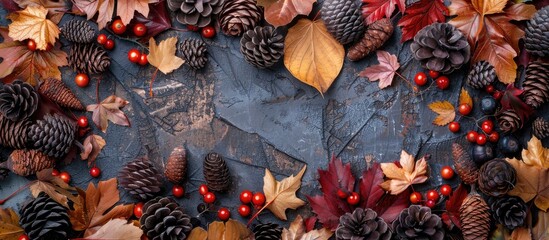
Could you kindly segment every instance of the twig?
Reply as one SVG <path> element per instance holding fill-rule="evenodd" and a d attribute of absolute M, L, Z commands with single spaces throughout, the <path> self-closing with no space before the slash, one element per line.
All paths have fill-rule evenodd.
<path fill-rule="evenodd" d="M 159 69 L 157 68 L 153 74 L 151 78 L 149 93 L 150 97 L 153 97 L 154 96 L 153 91 L 153 84 Z"/>

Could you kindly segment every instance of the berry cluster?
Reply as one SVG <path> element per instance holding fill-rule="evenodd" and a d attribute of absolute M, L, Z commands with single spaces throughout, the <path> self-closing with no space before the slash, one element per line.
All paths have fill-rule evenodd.
<path fill-rule="evenodd" d="M 140 64 L 138 65 L 144 66 L 148 64 L 148 55 L 144 53 L 142 53 L 138 50 L 134 48 L 132 48 L 128 53 L 128 60 L 133 63 Z"/>
<path fill-rule="evenodd" d="M 409 198 L 411 203 L 416 204 L 420 204 L 423 202 L 426 207 L 432 208 L 436 206 L 439 202 L 439 200 L 443 200 L 444 198 L 441 199 L 440 196 L 441 195 L 445 197 L 449 197 L 453 191 L 451 185 L 445 184 L 440 187 L 439 191 L 433 189 L 426 192 L 426 200 L 423 201 L 423 195 L 419 192 L 412 192 Z M 455 174 L 454 170 L 449 166 L 445 166 L 441 168 L 440 174 L 443 179 L 448 180 L 452 179 Z"/>
<path fill-rule="evenodd" d="M 355 205 L 359 204 L 360 200 L 360 195 L 356 192 L 350 192 L 350 193 L 343 189 L 339 189 L 336 194 L 341 199 L 345 199 L 349 205 Z"/>
<path fill-rule="evenodd" d="M 439 89 L 443 90 L 447 89 L 450 85 L 450 81 L 448 77 L 444 76 L 440 76 L 439 72 L 438 72 L 431 70 L 429 72 L 429 78 L 430 76 L 434 80 L 436 84 Z M 427 84 L 428 83 L 428 79 L 427 74 L 423 72 L 420 72 L 415 75 L 414 80 L 415 84 L 418 86 L 423 86 Z"/>
<path fill-rule="evenodd" d="M 27 49 L 30 51 L 35 51 L 37 50 L 37 46 L 36 42 L 32 39 L 28 39 L 26 43 L 27 43 Z M 53 47 L 53 45 L 52 44 L 48 44 L 45 51 L 50 51 Z"/>
<path fill-rule="evenodd" d="M 212 26 L 208 26 L 201 28 L 198 27 L 193 25 L 187 25 L 187 29 L 190 31 L 196 32 L 200 31 L 202 36 L 202 37 L 210 39 L 216 36 L 216 31 L 214 27 Z"/>

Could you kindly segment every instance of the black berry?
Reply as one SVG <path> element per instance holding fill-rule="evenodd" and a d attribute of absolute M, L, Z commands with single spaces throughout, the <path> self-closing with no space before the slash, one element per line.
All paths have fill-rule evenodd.
<path fill-rule="evenodd" d="M 491 144 L 486 144 L 484 145 L 474 145 L 472 152 L 473 160 L 477 165 L 481 165 L 485 162 L 494 158 L 494 152 L 493 148 Z"/>
<path fill-rule="evenodd" d="M 502 153 L 506 155 L 511 155 L 515 154 L 519 152 L 521 148 L 520 144 L 517 138 L 512 135 L 506 135 L 501 138 L 499 142 L 498 147 L 501 152 Z"/>
<path fill-rule="evenodd" d="M 494 114 L 496 110 L 497 104 L 495 100 L 492 96 L 485 96 L 481 101 L 481 111 L 485 114 L 489 115 Z"/>

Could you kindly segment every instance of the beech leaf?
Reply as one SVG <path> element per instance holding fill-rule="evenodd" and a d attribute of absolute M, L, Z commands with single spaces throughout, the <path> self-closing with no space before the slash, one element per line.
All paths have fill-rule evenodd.
<path fill-rule="evenodd" d="M 512 196 L 517 196 L 521 198 L 526 202 L 533 200 L 535 205 L 542 211 L 547 211 L 549 208 L 549 170 L 541 168 L 537 166 L 528 165 L 524 162 L 516 159 L 506 159 L 515 169 L 517 178 L 515 186 L 508 194 Z"/>
<path fill-rule="evenodd" d="M 114 122 L 112 123 L 123 126 L 130 126 L 129 120 L 125 114 L 120 109 L 127 105 L 129 102 L 121 98 L 114 95 L 111 95 L 98 104 L 91 104 L 86 107 L 87 111 L 93 112 L 92 117 L 94 123 L 101 131 L 106 132 L 108 125 L 108 121 Z"/>
<path fill-rule="evenodd" d="M 70 8 L 70 1 L 66 0 L 13 0 L 19 7 L 23 9 L 29 6 L 42 6 L 48 10 L 48 18 L 53 22 L 57 24 L 59 23 L 62 17 Z"/>
<path fill-rule="evenodd" d="M 291 74 L 299 80 L 315 88 L 321 93 L 325 93 L 339 74 L 343 66 L 345 51 L 342 45 L 329 34 L 325 25 L 321 20 L 312 21 L 308 19 L 300 19 L 294 26 L 289 29 L 285 39 L 284 60 L 284 64 Z"/>
<path fill-rule="evenodd" d="M 289 229 L 284 228 L 282 234 L 282 240 L 328 240 L 333 234 L 329 229 L 323 228 L 318 230 L 314 230 L 306 232 L 304 221 L 301 215 L 298 215 L 290 225 Z"/>
<path fill-rule="evenodd" d="M 444 126 L 451 122 L 455 119 L 455 115 L 456 115 L 454 107 L 450 102 L 446 101 L 438 101 L 431 103 L 427 106 L 433 111 L 439 115 L 434 119 L 433 124 L 440 126 Z"/>
<path fill-rule="evenodd" d="M 99 30 L 103 29 L 112 18 L 114 12 L 115 2 L 114 0 L 75 0 L 74 2 L 75 6 L 87 15 L 87 19 L 90 20 L 97 14 L 98 14 L 96 23 L 97 22 Z"/>
<path fill-rule="evenodd" d="M 383 18 L 390 18 L 395 9 L 395 5 L 397 5 L 400 12 L 404 13 L 406 9 L 406 0 L 361 0 L 365 4 L 362 8 L 362 15 L 364 16 L 365 20 L 368 25 L 374 22 Z"/>
<path fill-rule="evenodd" d="M 306 169 L 305 165 L 300 172 L 296 176 L 290 175 L 292 176 L 286 178 L 281 181 L 277 181 L 270 171 L 266 168 L 265 171 L 263 191 L 265 195 L 267 208 L 278 218 L 282 220 L 287 220 L 285 211 L 288 209 L 296 209 L 301 206 L 306 202 L 296 197 L 296 192 L 301 186 L 301 181 Z"/>
<path fill-rule="evenodd" d="M 24 234 L 24 230 L 20 227 L 19 222 L 19 217 L 14 210 L 10 208 L 6 209 L 0 208 L 0 239 L 7 240 L 18 240 L 21 235 Z"/>
<path fill-rule="evenodd" d="M 136 226 L 131 223 L 127 223 L 127 220 L 117 219 L 112 219 L 104 225 L 97 230 L 97 232 L 84 239 L 88 239 L 92 240 L 97 239 L 120 240 L 140 240 L 143 232 L 140 228 Z"/>
<path fill-rule="evenodd" d="M 9 26 L 9 36 L 14 40 L 22 41 L 27 39 L 31 39 L 35 41 L 38 50 L 46 50 L 49 44 L 54 45 L 60 33 L 59 27 L 53 22 L 46 18 L 48 10 L 41 6 L 29 6 L 23 10 L 18 12 L 10 17 L 12 22 Z"/>
<path fill-rule="evenodd" d="M 280 0 L 273 2 L 268 2 L 266 1 L 261 3 L 265 8 L 264 13 L 266 21 L 275 27 L 283 26 L 289 24 L 296 16 L 301 15 L 308 15 L 312 10 L 313 4 L 317 0 Z M 258 1 L 258 5 L 260 5 Z"/>
<path fill-rule="evenodd" d="M 367 77 L 371 82 L 379 80 L 379 88 L 383 89 L 391 85 L 394 78 L 394 76 L 400 65 L 396 56 L 389 53 L 385 51 L 377 51 L 377 56 L 379 64 L 368 67 L 360 72 L 359 76 L 363 77 Z"/>
<path fill-rule="evenodd" d="M 473 107 L 474 106 L 472 97 L 470 95 L 464 88 L 462 88 L 460 93 L 459 100 L 459 104 L 467 104 L 471 107 Z"/>
<path fill-rule="evenodd" d="M 68 204 L 69 200 L 77 204 L 80 203 L 79 198 L 76 197 L 70 192 L 74 190 L 74 188 L 70 186 L 59 178 L 52 175 L 53 169 L 44 169 L 37 173 L 36 174 L 38 180 L 31 184 L 29 188 L 32 195 L 36 198 L 42 192 L 46 193 L 53 200 L 67 208 L 69 208 Z"/>
<path fill-rule="evenodd" d="M 425 182 L 429 178 L 426 176 L 427 170 L 427 163 L 425 157 L 423 157 L 416 162 L 413 156 L 402 150 L 400 159 L 400 163 L 401 167 L 394 163 L 381 163 L 381 168 L 384 174 L 388 179 L 380 185 L 384 190 L 389 191 L 391 195 L 396 195 L 401 193 L 408 189 L 409 186 Z"/>
<path fill-rule="evenodd" d="M 88 160 L 88 166 L 90 166 L 93 164 L 103 148 L 106 144 L 106 142 L 102 137 L 98 135 L 92 134 L 85 139 L 83 144 L 84 148 L 83 152 L 80 155 L 83 161 L 84 160 Z"/>
<path fill-rule="evenodd" d="M 446 17 L 449 14 L 448 9 L 445 5 L 443 0 L 421 0 L 407 7 L 403 16 L 398 23 L 398 26 L 402 27 L 402 35 L 401 42 L 404 42 L 413 39 L 417 32 L 418 32 L 424 27 L 436 22 L 445 22 Z"/>
<path fill-rule="evenodd" d="M 150 38 L 149 43 L 149 51 L 148 60 L 151 65 L 156 67 L 165 74 L 167 74 L 179 68 L 185 61 L 179 57 L 175 56 L 177 39 L 176 37 L 172 37 L 161 41 L 157 46 L 154 38 Z"/>
<path fill-rule="evenodd" d="M 243 224 L 230 218 L 227 222 L 223 222 L 217 221 L 210 223 L 207 231 L 200 227 L 197 227 L 192 230 L 187 239 L 190 240 L 209 240 L 232 239 L 245 239 L 252 240 L 251 236 L 252 234 L 248 228 Z"/>

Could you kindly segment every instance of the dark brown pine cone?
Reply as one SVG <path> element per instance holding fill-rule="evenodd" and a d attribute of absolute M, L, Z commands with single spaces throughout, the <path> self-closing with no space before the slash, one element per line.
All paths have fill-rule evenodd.
<path fill-rule="evenodd" d="M 387 240 L 391 239 L 392 233 L 387 224 L 384 220 L 377 216 L 377 214 L 374 210 L 367 208 L 368 209 L 357 208 L 351 213 L 347 213 L 341 216 L 339 220 L 340 222 L 335 233 L 336 239 L 340 240 L 371 239 Z"/>
<path fill-rule="evenodd" d="M 162 176 L 158 171 L 155 166 L 151 164 L 149 160 L 142 158 L 137 159 L 127 163 L 119 173 L 118 176 L 119 184 L 134 197 L 140 200 L 148 200 L 158 195 L 162 190 L 163 181 Z"/>
<path fill-rule="evenodd" d="M 464 199 L 461 207 L 460 208 L 460 219 L 462 228 L 461 229 L 465 240 L 487 240 L 490 230 L 490 209 L 485 201 L 479 195 L 475 193 L 471 193 Z"/>
<path fill-rule="evenodd" d="M 32 124 L 29 120 L 20 120 L 15 122 L 8 119 L 4 117 L 0 113 L 0 145 L 16 149 L 21 149 L 26 147 L 28 138 L 27 133 L 29 129 Z"/>
<path fill-rule="evenodd" d="M 394 26 L 389 18 L 384 18 L 373 23 L 368 27 L 363 36 L 361 40 L 350 47 L 347 56 L 348 59 L 352 61 L 358 61 L 364 58 L 372 52 L 376 50 L 382 46 L 392 35 L 394 30 Z"/>
<path fill-rule="evenodd" d="M 253 30 L 249 30 L 244 33 L 240 41 L 241 46 L 240 50 L 247 62 L 254 65 L 259 68 L 267 68 L 277 63 L 283 54 L 284 46 L 284 36 L 278 33 L 273 27 L 269 26 L 264 27 L 256 26 Z"/>
<path fill-rule="evenodd" d="M 85 73 L 92 74 L 101 73 L 105 71 L 109 68 L 111 62 L 110 58 L 105 50 L 95 44 L 74 44 L 71 48 L 68 56 L 68 60 L 69 64 L 73 70 L 81 73 Z"/>
<path fill-rule="evenodd" d="M 526 204 L 521 198 L 512 196 L 502 196 L 504 197 L 493 198 L 489 199 L 491 200 L 490 206 L 492 213 L 492 215 L 497 222 L 503 225 L 508 229 L 512 230 L 524 224 L 527 216 L 528 209 Z"/>
<path fill-rule="evenodd" d="M 282 232 L 282 228 L 280 228 L 278 224 L 272 223 L 263 223 L 265 224 L 260 224 L 256 225 L 253 229 L 254 237 L 255 235 L 255 240 L 280 240 L 281 238 Z"/>
<path fill-rule="evenodd" d="M 444 239 L 445 236 L 441 218 L 436 215 L 431 213 L 431 209 L 428 207 L 417 205 L 411 205 L 410 207 L 403 210 L 402 211 L 397 219 L 392 223 L 393 229 L 397 237 L 401 239 L 419 239 L 440 240 Z"/>
<path fill-rule="evenodd" d="M 222 0 L 167 0 L 168 7 L 171 11 L 175 12 L 177 21 L 183 24 L 196 26 L 201 28 L 207 26 L 212 22 L 212 18 L 221 11 L 224 1 Z"/>
<path fill-rule="evenodd" d="M 545 103 L 549 101 L 549 63 L 537 62 L 532 62 L 528 64 L 528 66 L 525 75 L 525 79 L 522 85 L 524 91 L 521 96 L 525 103 L 534 108 L 539 108 Z"/>
<path fill-rule="evenodd" d="M 539 139 L 543 139 L 549 136 L 549 122 L 542 118 L 543 117 L 539 117 L 533 122 L 532 127 L 532 131 L 533 135 L 537 137 Z"/>
<path fill-rule="evenodd" d="M 67 231 L 71 230 L 71 225 L 67 211 L 63 206 L 56 202 L 43 192 L 41 192 L 36 199 L 31 201 L 21 208 L 21 216 L 19 222 L 28 237 L 33 240 L 68 240 Z"/>
<path fill-rule="evenodd" d="M 508 109 L 508 110 L 502 112 L 497 116 L 498 124 L 501 130 L 505 133 L 510 132 L 514 132 L 522 128 L 523 124 L 523 123 L 519 115 L 512 109 Z"/>
<path fill-rule="evenodd" d="M 201 69 L 205 66 L 208 61 L 207 52 L 207 47 L 204 41 L 198 39 L 190 38 L 185 40 L 179 45 L 179 49 L 183 57 L 186 62 L 190 66 L 195 69 Z"/>
<path fill-rule="evenodd" d="M 492 84 L 496 79 L 496 75 L 494 67 L 489 63 L 485 61 L 479 61 L 473 65 L 468 75 L 467 80 L 467 85 L 468 85 L 476 89 L 482 89 L 488 85 Z"/>
<path fill-rule="evenodd" d="M 527 26 L 525 30 L 525 34 L 524 41 L 526 50 L 533 54 L 544 57 L 549 55 L 549 6 L 545 6 L 536 12 L 536 13 L 531 20 L 527 22 Z"/>
<path fill-rule="evenodd" d="M 165 172 L 164 173 L 167 179 L 174 184 L 180 184 L 186 179 L 187 167 L 187 160 L 186 153 L 185 149 L 181 147 L 176 147 L 172 152 L 168 158 L 165 168 Z"/>
<path fill-rule="evenodd" d="M 216 153 L 209 153 L 205 158 L 203 164 L 203 172 L 209 188 L 210 190 L 215 191 L 223 192 L 228 190 L 230 186 L 230 174 L 229 169 L 225 161 L 222 156 Z"/>
<path fill-rule="evenodd" d="M 476 164 L 472 159 L 470 155 L 461 145 L 457 143 L 452 143 L 452 154 L 456 171 L 464 183 L 471 185 L 476 183 L 478 178 L 479 171 Z"/>
<path fill-rule="evenodd" d="M 478 184 L 480 190 L 484 193 L 490 196 L 497 197 L 505 195 L 508 192 L 513 189 L 516 182 L 516 171 L 513 166 L 509 164 L 506 160 L 502 159 L 494 159 L 489 161 L 482 165 L 479 171 Z"/>
<path fill-rule="evenodd" d="M 60 30 L 62 35 L 69 41 L 76 43 L 92 43 L 95 39 L 95 30 L 91 27 L 87 21 L 74 19 L 67 22 L 62 26 Z"/>
<path fill-rule="evenodd" d="M 40 151 L 34 150 L 21 149 L 17 149 L 12 152 L 10 156 L 6 162 L 0 163 L 0 168 L 5 168 L 9 169 L 16 174 L 22 176 L 27 176 L 32 175 L 42 170 L 54 167 L 56 163 L 56 159 L 46 155 Z"/>
<path fill-rule="evenodd" d="M 12 121 L 24 120 L 32 116 L 37 109 L 39 104 L 40 98 L 34 87 L 27 83 L 17 80 L 10 84 L 4 84 L 0 89 L 0 114 L 3 114 L 4 117 Z"/>
<path fill-rule="evenodd" d="M 143 214 L 140 220 L 141 228 L 150 240 L 179 239 L 186 239 L 193 227 L 191 223 L 191 219 L 179 205 L 177 202 L 170 198 L 166 197 L 162 198 L 158 197 L 145 203 L 142 209 Z"/>
<path fill-rule="evenodd" d="M 263 16 L 263 9 L 257 5 L 256 0 L 225 0 L 224 4 L 220 13 L 219 14 L 219 22 L 222 30 L 226 35 L 233 36 L 241 36 L 245 32 L 254 28 L 261 20 Z"/>
<path fill-rule="evenodd" d="M 76 122 L 68 118 L 58 114 L 52 115 L 47 114 L 44 118 L 44 120 L 39 120 L 33 125 L 29 129 L 28 133 L 29 145 L 41 151 L 47 155 L 56 158 L 60 158 L 64 156 L 68 153 L 74 142 L 77 130 Z"/>
<path fill-rule="evenodd" d="M 343 44 L 351 43 L 361 39 L 365 30 L 365 25 L 362 13 L 356 1 L 352 0 L 325 0 L 322 5 L 322 18 L 328 30 L 336 40 Z"/>
<path fill-rule="evenodd" d="M 42 94 L 47 97 L 51 100 L 59 105 L 59 106 L 73 109 L 81 111 L 86 110 L 82 104 L 70 89 L 64 84 L 62 80 L 59 80 L 51 78 L 48 78 L 43 80 L 39 87 L 38 91 Z"/>

